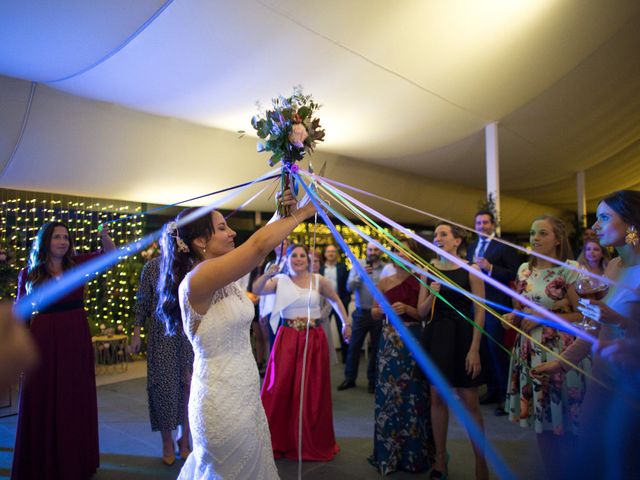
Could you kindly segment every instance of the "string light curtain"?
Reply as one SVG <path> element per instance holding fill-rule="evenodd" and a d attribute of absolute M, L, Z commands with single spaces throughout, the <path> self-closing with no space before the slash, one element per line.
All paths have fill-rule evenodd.
<path fill-rule="evenodd" d="M 7 273 L 3 276 L 0 297 L 15 299 L 16 289 L 15 280 L 20 269 L 26 266 L 31 245 L 43 223 L 50 221 L 60 221 L 68 225 L 69 231 L 74 240 L 77 253 L 86 253 L 101 248 L 98 227 L 105 222 L 141 212 L 141 203 L 69 196 L 35 192 L 28 192 L 0 189 L 0 250 L 6 252 L 7 261 L 2 264 Z M 98 333 L 101 325 L 130 334 L 133 329 L 133 310 L 139 274 L 144 262 L 140 255 L 136 254 L 124 260 L 88 283 L 86 290 L 85 307 L 88 313 L 92 335 Z M 145 219 L 143 215 L 108 224 L 110 233 L 117 246 L 140 239 L 144 235 Z"/>

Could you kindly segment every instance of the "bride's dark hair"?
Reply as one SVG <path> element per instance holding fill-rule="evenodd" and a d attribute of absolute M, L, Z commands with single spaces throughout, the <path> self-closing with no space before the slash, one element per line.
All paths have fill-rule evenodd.
<path fill-rule="evenodd" d="M 185 225 L 176 228 L 172 221 L 164 227 L 160 241 L 162 255 L 158 288 L 159 293 L 156 314 L 165 325 L 167 335 L 174 335 L 181 330 L 181 315 L 178 296 L 178 288 L 181 282 L 194 264 L 202 259 L 201 253 L 192 243 L 194 239 L 202 237 L 208 240 L 214 233 L 214 229 L 211 214 L 206 214 Z M 197 208 L 188 208 L 179 213 L 176 217 L 176 222 L 193 212 Z M 189 251 L 184 251 L 186 246 Z"/>

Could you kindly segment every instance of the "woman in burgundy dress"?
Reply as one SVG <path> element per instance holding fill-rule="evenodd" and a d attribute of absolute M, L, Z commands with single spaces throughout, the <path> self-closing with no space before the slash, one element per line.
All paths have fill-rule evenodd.
<path fill-rule="evenodd" d="M 21 387 L 18 423 L 11 478 L 15 480 L 30 479 L 61 479 L 68 480 L 90 478 L 99 465 L 97 407 L 93 351 L 86 313 L 83 306 L 84 286 L 70 292 L 57 302 L 32 316 L 29 328 L 40 355 L 39 365 L 24 378 Z M 48 222 L 41 227 L 31 249 L 29 264 L 19 273 L 17 301 L 48 280 L 58 278 L 66 271 L 98 254 L 75 255 L 73 243 L 66 225 L 59 222 Z M 101 234 L 104 251 L 111 251 L 116 247 L 104 229 Z"/>

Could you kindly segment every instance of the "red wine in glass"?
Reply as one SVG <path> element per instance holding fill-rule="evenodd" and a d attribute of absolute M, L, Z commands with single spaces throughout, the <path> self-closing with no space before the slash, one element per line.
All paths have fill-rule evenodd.
<path fill-rule="evenodd" d="M 582 275 L 577 281 L 575 286 L 577 294 L 583 299 L 594 300 L 602 300 L 606 295 L 608 291 L 608 285 L 596 278 L 584 275 Z M 597 326 L 590 322 L 590 321 L 587 317 L 583 316 L 581 322 L 577 325 L 585 330 L 596 330 Z"/>

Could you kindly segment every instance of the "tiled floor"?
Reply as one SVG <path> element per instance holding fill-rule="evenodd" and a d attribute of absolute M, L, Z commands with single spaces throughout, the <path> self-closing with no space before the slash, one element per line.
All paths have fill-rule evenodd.
<path fill-rule="evenodd" d="M 146 393 L 146 378 L 137 378 L 104 385 L 106 379 L 99 379 L 102 385 L 98 387 L 100 431 L 101 467 L 94 480 L 119 479 L 176 479 L 180 468 L 180 461 L 171 467 L 166 467 L 160 463 L 160 435 L 149 430 Z M 302 478 L 310 480 L 328 479 L 339 480 L 380 478 L 374 468 L 369 465 L 365 458 L 371 453 L 373 425 L 373 396 L 366 393 L 365 382 L 361 380 L 361 387 L 337 393 L 334 387 L 342 381 L 341 369 L 338 365 L 332 367 L 333 396 L 335 429 L 341 451 L 331 463 L 304 462 L 302 466 Z M 535 435 L 530 431 L 511 424 L 503 417 L 494 417 L 492 406 L 484 408 L 487 435 L 517 478 L 526 479 L 544 478 L 539 472 L 540 462 L 535 441 Z M 473 479 L 473 456 L 465 432 L 456 422 L 451 421 L 448 449 L 451 455 L 449 474 L 452 479 Z M 0 478 L 8 477 L 15 434 L 16 416 L 0 419 Z M 298 479 L 298 463 L 281 459 L 277 464 L 281 477 L 285 480 Z M 427 478 L 426 474 L 418 475 L 399 472 L 391 477 L 398 480 L 413 478 Z M 131 377 L 139 376 L 140 364 L 132 367 Z"/>

